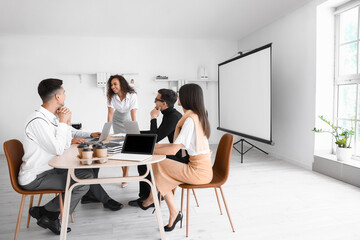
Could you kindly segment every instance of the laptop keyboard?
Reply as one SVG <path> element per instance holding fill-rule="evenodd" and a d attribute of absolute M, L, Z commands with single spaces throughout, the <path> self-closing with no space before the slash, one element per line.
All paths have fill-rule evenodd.
<path fill-rule="evenodd" d="M 99 138 L 93 138 L 91 139 L 86 139 L 87 144 L 88 143 L 91 143 L 99 141 Z"/>
<path fill-rule="evenodd" d="M 152 155 L 137 154 L 133 154 L 119 153 L 121 154 L 117 154 L 110 157 L 110 159 L 121 160 L 125 160 L 142 161 L 152 157 Z"/>

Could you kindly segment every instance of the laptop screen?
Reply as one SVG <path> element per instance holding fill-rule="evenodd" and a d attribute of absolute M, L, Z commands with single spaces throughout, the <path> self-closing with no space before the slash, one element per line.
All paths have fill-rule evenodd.
<path fill-rule="evenodd" d="M 100 136 L 99 141 L 103 141 L 107 139 L 109 135 L 112 124 L 112 122 L 106 122 L 103 127 L 102 132 Z"/>
<path fill-rule="evenodd" d="M 127 134 L 125 138 L 124 145 L 123 143 L 122 153 L 144 154 L 147 154 L 152 155 L 154 150 L 155 145 L 157 136 L 156 134 Z"/>
<path fill-rule="evenodd" d="M 138 124 L 136 121 L 126 121 L 124 122 L 125 132 L 128 134 L 140 134 L 140 132 Z"/>

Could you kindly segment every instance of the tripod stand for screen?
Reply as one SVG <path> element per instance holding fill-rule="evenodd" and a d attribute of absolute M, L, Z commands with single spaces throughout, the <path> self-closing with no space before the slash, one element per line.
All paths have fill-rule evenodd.
<path fill-rule="evenodd" d="M 268 154 L 268 153 L 252 144 L 244 139 L 240 139 L 240 140 L 234 143 L 233 146 L 234 149 L 241 154 L 241 163 L 243 163 L 243 155 L 245 154 L 253 148 L 255 148 L 262 152 L 266 154 Z M 244 152 L 244 142 L 245 142 L 251 146 L 251 147 Z M 241 150 L 240 151 L 234 146 L 238 143 L 242 144 L 239 146 L 241 146 Z"/>

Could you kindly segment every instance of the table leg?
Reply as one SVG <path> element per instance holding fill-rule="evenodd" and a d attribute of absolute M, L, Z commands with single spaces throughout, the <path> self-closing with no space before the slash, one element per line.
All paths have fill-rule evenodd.
<path fill-rule="evenodd" d="M 155 206 L 156 212 L 160 234 L 162 240 L 165 240 L 165 233 L 162 219 L 161 210 L 159 202 L 159 200 L 157 197 L 157 192 L 155 180 L 151 164 L 147 164 L 147 168 L 150 169 L 151 178 L 152 180 L 152 184 L 150 184 Z"/>
<path fill-rule="evenodd" d="M 71 178 L 71 174 L 75 173 L 74 172 L 74 169 L 68 169 L 66 185 L 65 192 L 65 197 L 63 209 L 63 214 L 62 218 L 61 231 L 60 239 L 63 240 L 65 240 L 67 235 L 67 230 L 69 214 L 70 202 L 72 189 L 74 188 L 70 187 Z"/>

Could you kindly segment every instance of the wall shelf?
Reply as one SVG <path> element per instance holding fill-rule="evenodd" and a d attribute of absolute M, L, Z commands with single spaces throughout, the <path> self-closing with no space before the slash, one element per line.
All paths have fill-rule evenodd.
<path fill-rule="evenodd" d="M 98 73 L 107 73 L 109 75 L 113 75 L 118 74 L 124 76 L 132 76 L 139 75 L 138 73 L 132 72 L 116 72 L 118 73 L 112 72 L 81 72 L 73 73 L 75 72 L 70 72 L 68 73 L 60 73 L 63 75 L 75 75 L 79 76 L 80 82 L 81 83 L 85 76 L 90 75 L 94 75 L 96 77 Z"/>
<path fill-rule="evenodd" d="M 183 85 L 190 82 L 205 82 L 206 84 L 206 89 L 208 89 L 208 82 L 213 83 L 217 82 L 216 80 L 204 79 L 196 79 L 188 80 L 170 79 L 155 79 L 156 82 L 168 82 L 168 88 L 171 88 L 171 82 L 177 82 L 177 85 L 178 89 Z"/>
<path fill-rule="evenodd" d="M 216 80 L 204 79 L 195 79 L 193 80 L 185 80 L 185 84 L 191 82 L 205 82 L 206 84 L 206 89 L 208 89 L 208 83 L 214 83 L 218 82 Z"/>
<path fill-rule="evenodd" d="M 183 85 L 184 85 L 184 80 L 176 79 L 154 79 L 155 82 L 167 82 L 168 84 L 168 88 L 171 89 L 175 90 L 176 89 L 172 89 L 175 88 L 176 86 L 177 90 Z"/>
<path fill-rule="evenodd" d="M 87 76 L 94 76 L 96 80 L 97 84 L 97 87 L 101 87 L 103 90 L 103 94 L 106 95 L 106 88 L 107 82 L 110 76 L 118 74 L 119 75 L 123 76 L 129 81 L 135 78 L 135 77 L 132 76 L 137 76 L 138 74 L 139 73 L 131 72 L 116 73 L 112 72 L 87 72 L 77 73 L 73 73 L 69 72 L 71 73 L 62 73 L 62 75 L 74 75 L 79 77 L 80 83 L 81 84 L 86 75 Z"/>
<path fill-rule="evenodd" d="M 156 82 L 175 82 L 180 81 L 182 80 L 174 79 L 155 79 Z"/>

